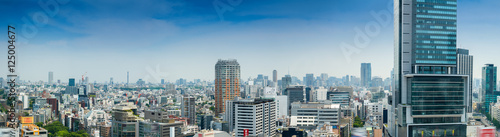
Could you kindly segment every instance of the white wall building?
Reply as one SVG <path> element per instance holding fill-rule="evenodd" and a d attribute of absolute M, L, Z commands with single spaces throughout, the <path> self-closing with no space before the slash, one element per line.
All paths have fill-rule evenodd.
<path fill-rule="evenodd" d="M 294 102 L 296 103 L 292 103 L 290 123 L 290 126 L 306 127 L 310 127 L 321 126 L 326 123 L 328 123 L 331 125 L 339 125 L 340 117 L 340 104 L 330 104 L 327 102 L 322 103 L 314 102 L 304 103 Z"/>
<path fill-rule="evenodd" d="M 235 137 L 243 137 L 244 130 L 248 130 L 249 136 L 256 136 L 260 135 L 265 136 L 275 136 L 277 127 L 276 122 L 276 104 L 274 99 L 252 99 L 238 100 L 236 97 L 235 100 L 226 100 L 226 109 L 224 120 L 229 122 L 229 130 L 234 132 Z"/>

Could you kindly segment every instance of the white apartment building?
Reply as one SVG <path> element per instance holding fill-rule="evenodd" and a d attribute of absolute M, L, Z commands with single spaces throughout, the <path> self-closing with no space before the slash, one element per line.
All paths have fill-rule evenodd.
<path fill-rule="evenodd" d="M 292 105 L 291 111 L 290 126 L 296 126 L 306 128 L 312 128 L 317 126 L 321 126 L 326 123 L 330 124 L 331 125 L 339 125 L 340 117 L 341 117 L 340 112 L 340 104 L 332 104 L 328 102 L 318 103 L 320 102 L 311 102 L 307 103 L 294 102 Z"/>
<path fill-rule="evenodd" d="M 244 130 L 248 130 L 249 136 L 276 136 L 276 131 L 275 133 L 277 127 L 276 122 L 276 104 L 274 99 L 260 99 L 262 98 L 239 100 L 236 98 L 233 100 L 227 100 L 225 105 L 226 109 L 224 120 L 229 122 L 229 130 L 234 132 L 235 137 L 243 137 Z"/>

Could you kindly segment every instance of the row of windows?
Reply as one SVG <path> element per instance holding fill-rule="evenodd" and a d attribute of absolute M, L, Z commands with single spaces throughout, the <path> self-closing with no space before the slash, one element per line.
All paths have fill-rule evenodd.
<path fill-rule="evenodd" d="M 448 4 L 455 5 L 458 4 L 454 1 L 450 1 L 436 0 L 417 0 L 417 2 L 433 3 L 444 4 Z"/>
<path fill-rule="evenodd" d="M 416 25 L 416 28 L 431 29 L 445 29 L 452 30 L 456 30 L 456 27 L 450 26 L 443 26 L 427 25 Z"/>
<path fill-rule="evenodd" d="M 423 7 L 430 8 L 441 9 L 456 10 L 457 7 L 455 6 L 445 6 L 439 5 L 423 4 L 416 4 L 417 7 Z"/>
<path fill-rule="evenodd" d="M 443 19 L 456 20 L 456 17 L 444 16 L 430 15 L 416 15 L 417 18 L 424 18 L 439 19 Z"/>
<path fill-rule="evenodd" d="M 446 61 L 432 60 L 416 60 L 416 63 L 421 63 L 436 64 L 456 64 L 456 61 Z"/>
<path fill-rule="evenodd" d="M 425 45 L 416 45 L 416 48 L 432 49 L 449 49 L 456 50 L 456 47 L 454 46 L 439 46 Z"/>
<path fill-rule="evenodd" d="M 416 40 L 416 43 L 421 44 L 456 44 L 456 42 L 454 41 L 439 41 L 435 40 L 437 41 L 433 40 Z"/>
<path fill-rule="evenodd" d="M 464 105 L 446 106 L 448 105 L 431 106 L 414 106 L 416 105 L 412 106 L 412 110 L 432 110 L 447 109 L 461 109 L 465 108 Z"/>
<path fill-rule="evenodd" d="M 419 13 L 424 13 L 439 14 L 445 14 L 452 15 L 456 15 L 456 12 L 454 11 L 447 11 L 433 10 L 419 9 L 415 10 Z"/>
<path fill-rule="evenodd" d="M 461 117 L 437 117 L 435 118 L 414 118 L 413 122 L 416 123 L 454 123 L 461 122 Z"/>
<path fill-rule="evenodd" d="M 416 91 L 412 91 L 411 95 L 414 96 L 463 96 L 463 91 L 449 92 L 426 92 Z"/>
<path fill-rule="evenodd" d="M 429 55 L 416 55 L 416 58 L 419 59 L 456 59 L 456 56 L 445 56 Z"/>
<path fill-rule="evenodd" d="M 450 25 L 456 25 L 456 21 L 446 21 L 440 20 L 442 21 L 434 20 L 418 19 L 415 21 L 418 23 L 425 23 L 432 24 L 437 25 L 435 24 Z"/>
<path fill-rule="evenodd" d="M 435 34 L 439 34 L 452 35 L 456 35 L 456 32 L 448 31 L 439 31 L 425 30 L 416 30 L 416 33 L 420 33 Z"/>
<path fill-rule="evenodd" d="M 444 51 L 428 50 L 416 50 L 416 53 L 427 54 L 456 54 L 456 51 Z"/>

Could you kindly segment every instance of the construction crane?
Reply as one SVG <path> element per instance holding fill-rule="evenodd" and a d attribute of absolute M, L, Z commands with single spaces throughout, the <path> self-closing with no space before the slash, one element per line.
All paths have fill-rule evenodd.
<path fill-rule="evenodd" d="M 139 94 L 137 100 L 135 104 L 137 105 L 140 97 L 142 94 Z"/>
<path fill-rule="evenodd" d="M 83 76 L 82 74 L 82 82 L 84 82 L 84 78 L 87 73 L 86 71 Z"/>

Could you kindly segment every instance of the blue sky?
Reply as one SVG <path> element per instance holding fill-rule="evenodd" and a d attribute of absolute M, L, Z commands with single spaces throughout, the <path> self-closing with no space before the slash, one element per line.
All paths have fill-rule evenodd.
<path fill-rule="evenodd" d="M 122 82 L 126 80 L 126 72 L 130 70 L 130 76 L 132 83 L 141 78 L 154 82 L 164 77 L 167 81 L 174 81 L 179 78 L 212 80 L 214 76 L 214 66 L 218 59 L 237 59 L 241 66 L 242 78 L 256 77 L 258 74 L 271 75 L 274 69 L 278 70 L 279 78 L 289 71 L 291 75 L 302 77 L 307 73 L 327 73 L 331 76 L 359 75 L 360 62 L 372 62 L 372 76 L 389 77 L 393 64 L 393 37 L 392 4 L 391 0 L 319 0 L 315 1 L 299 0 L 243 0 L 230 3 L 226 0 L 172 0 L 168 1 L 156 0 L 133 1 L 129 0 L 84 1 L 74 0 L 41 0 L 45 3 L 57 3 L 57 9 L 49 5 L 49 12 L 45 11 L 43 4 L 29 0 L 2 0 L 0 4 L 1 17 L 0 24 L 6 26 L 11 23 L 16 26 L 18 33 L 18 71 L 21 79 L 33 81 L 47 81 L 48 72 L 53 70 L 55 79 L 60 79 L 65 83 L 69 77 L 80 78 L 86 71 L 91 81 L 106 82 L 112 76 L 115 81 Z M 500 17 L 493 14 L 499 12 L 500 0 L 458 0 L 458 46 L 470 49 L 475 58 L 475 77 L 479 79 L 481 66 L 486 63 L 500 64 L 498 59 L 500 28 Z M 356 29 L 364 30 L 369 25 L 379 25 L 380 31 L 371 35 L 366 46 L 355 47 Z M 391 18 L 387 25 L 382 23 L 370 13 L 391 13 Z M 357 52 L 348 56 L 342 51 L 343 43 Z M 217 8 L 227 9 L 225 12 L 217 12 Z M 0 37 L 0 41 L 7 41 L 7 37 Z M 6 75 L 7 71 L 0 71 L 0 75 Z M 0 67 L 6 68 L 6 63 L 1 63 Z M 0 27 L 0 31 L 7 31 L 5 27 Z M 219 7 L 213 7 L 215 2 Z M 2 57 L 7 53 L 0 53 Z"/>

